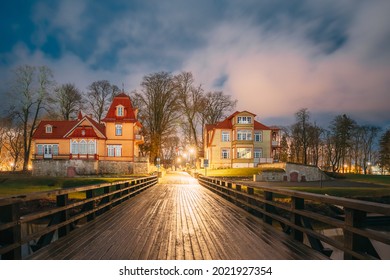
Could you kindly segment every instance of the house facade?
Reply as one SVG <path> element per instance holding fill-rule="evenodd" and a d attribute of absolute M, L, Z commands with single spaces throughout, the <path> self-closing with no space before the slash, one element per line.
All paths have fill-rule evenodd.
<path fill-rule="evenodd" d="M 247 111 L 237 112 L 220 122 L 212 125 L 206 125 L 204 132 L 204 149 L 205 153 L 204 157 L 208 160 L 210 168 L 228 168 L 253 167 L 263 163 L 272 163 L 278 152 L 280 145 L 280 130 L 276 127 L 269 127 L 255 120 L 256 115 Z"/>
<path fill-rule="evenodd" d="M 64 176 L 98 174 L 126 174 L 147 172 L 147 162 L 139 157 L 139 145 L 145 142 L 140 134 L 141 125 L 137 118 L 137 110 L 133 108 L 130 97 L 123 93 L 114 97 L 106 116 L 100 124 L 89 116 L 79 113 L 77 120 L 63 121 L 44 120 L 40 122 L 33 136 L 32 175 L 45 175 Z"/>

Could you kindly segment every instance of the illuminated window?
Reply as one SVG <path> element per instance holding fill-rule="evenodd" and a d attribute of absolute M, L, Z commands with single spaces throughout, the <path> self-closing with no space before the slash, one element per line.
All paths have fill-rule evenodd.
<path fill-rule="evenodd" d="M 237 158 L 242 159 L 248 159 L 252 158 L 252 149 L 250 148 L 237 148 Z"/>

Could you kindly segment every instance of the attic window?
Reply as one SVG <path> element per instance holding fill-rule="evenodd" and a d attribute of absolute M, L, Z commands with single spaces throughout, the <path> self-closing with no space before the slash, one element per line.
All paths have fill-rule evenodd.
<path fill-rule="evenodd" d="M 120 116 L 124 116 L 124 107 L 122 106 L 118 106 L 117 109 L 117 116 L 122 117 Z"/>
<path fill-rule="evenodd" d="M 45 132 L 48 133 L 52 133 L 52 126 L 51 125 L 47 125 L 45 128 Z"/>

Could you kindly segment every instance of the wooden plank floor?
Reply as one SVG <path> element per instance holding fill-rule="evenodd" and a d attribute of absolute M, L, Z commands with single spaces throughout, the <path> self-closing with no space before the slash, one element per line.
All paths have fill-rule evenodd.
<path fill-rule="evenodd" d="M 34 253 L 28 259 L 88 259 L 97 260 L 101 259 L 174 260 L 205 260 L 264 259 L 325 259 L 323 255 L 307 247 L 293 241 L 286 235 L 274 230 L 260 220 L 201 186 L 191 177 L 185 173 L 171 173 L 160 179 L 160 183 L 125 202 L 80 229 L 73 231 L 69 235 Z"/>

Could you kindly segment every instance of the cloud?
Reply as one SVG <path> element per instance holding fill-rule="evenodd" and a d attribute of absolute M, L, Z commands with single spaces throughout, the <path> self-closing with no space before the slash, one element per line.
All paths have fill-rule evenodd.
<path fill-rule="evenodd" d="M 206 87 L 213 87 L 222 76 L 224 83 L 220 89 L 238 99 L 238 109 L 251 111 L 261 118 L 292 118 L 300 108 L 307 108 L 316 115 L 343 114 L 350 114 L 357 118 L 379 123 L 390 121 L 390 113 L 388 109 L 390 98 L 388 91 L 390 84 L 390 65 L 381 61 L 382 51 L 378 52 L 378 48 L 384 47 L 388 53 L 388 48 L 380 44 L 384 38 L 388 38 L 389 24 L 384 14 L 388 5 L 380 1 L 384 6 L 370 8 L 363 6 L 356 12 L 356 16 L 349 19 L 350 23 L 342 32 L 346 34 L 347 41 L 329 54 L 324 46 L 327 42 L 315 41 L 308 35 L 316 23 L 309 21 L 295 21 L 288 18 L 283 19 L 284 23 L 278 25 L 278 29 L 271 32 L 263 25 L 255 25 L 249 20 L 241 19 L 222 23 L 207 34 L 207 44 L 202 48 L 196 50 L 184 63 L 185 68 L 192 69 L 196 78 L 206 83 Z M 379 19 L 372 19 L 375 23 L 364 24 L 368 19 L 379 15 Z M 360 34 L 360 30 L 370 34 Z"/>

